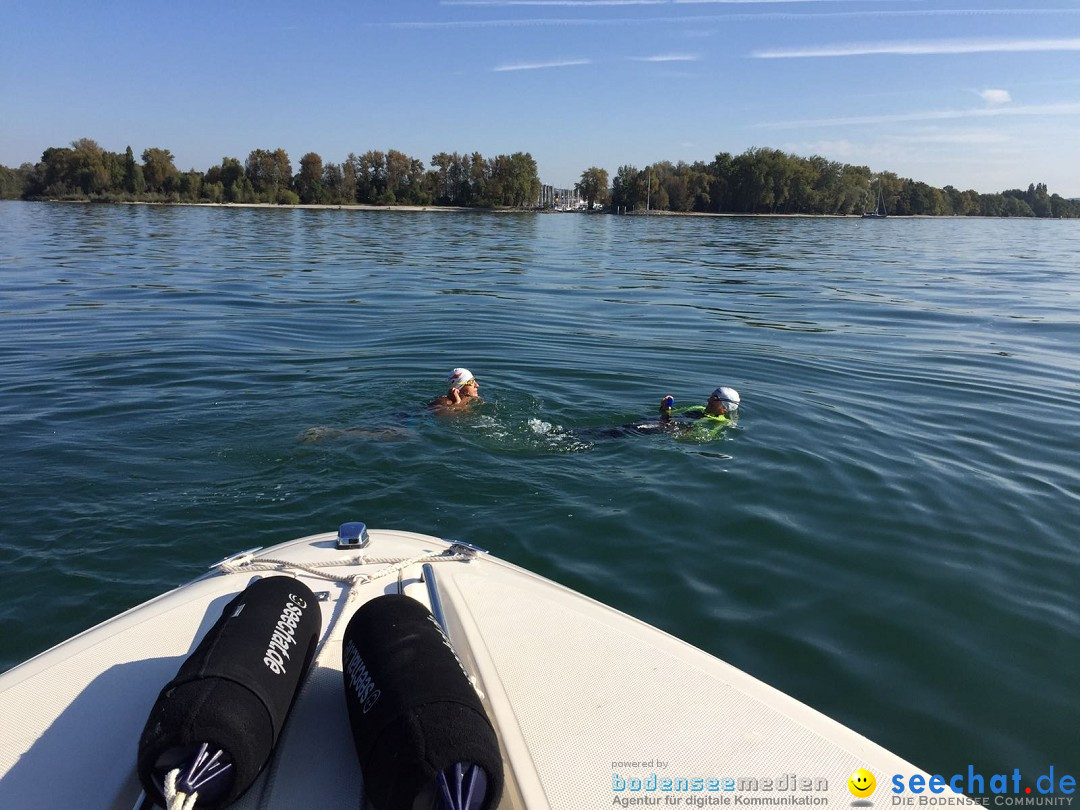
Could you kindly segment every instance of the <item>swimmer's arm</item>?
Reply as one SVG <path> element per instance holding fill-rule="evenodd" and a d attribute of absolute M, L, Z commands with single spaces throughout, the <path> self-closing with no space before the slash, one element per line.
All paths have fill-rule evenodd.
<path fill-rule="evenodd" d="M 660 404 L 659 411 L 661 417 L 668 418 L 673 415 L 689 415 L 694 418 L 704 413 L 704 407 L 699 405 L 689 406 L 678 408 L 674 408 L 674 400 L 672 396 L 668 395 L 663 398 Z M 696 416 L 693 412 L 700 412 Z"/>
<path fill-rule="evenodd" d="M 689 406 L 678 408 L 673 408 L 673 398 L 669 397 L 665 397 L 662 401 L 659 410 L 661 421 L 669 421 L 675 416 L 684 416 L 691 419 L 698 419 L 705 415 L 705 410 L 704 406 L 698 405 Z"/>

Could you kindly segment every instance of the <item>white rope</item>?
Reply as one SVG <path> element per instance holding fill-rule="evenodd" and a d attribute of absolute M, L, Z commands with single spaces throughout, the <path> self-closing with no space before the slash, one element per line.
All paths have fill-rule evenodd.
<path fill-rule="evenodd" d="M 166 803 L 166 810 L 194 810 L 198 795 L 197 791 L 189 795 L 177 790 L 176 783 L 181 770 L 177 768 L 167 773 L 164 783 L 163 792 Z"/>
<path fill-rule="evenodd" d="M 475 556 L 475 552 L 455 551 L 453 547 L 441 552 L 431 552 L 411 558 L 366 558 L 363 554 L 324 562 L 307 563 L 269 558 L 256 559 L 250 554 L 223 561 L 216 567 L 224 573 L 238 573 L 250 571 L 295 569 L 303 571 L 313 576 L 349 585 L 364 584 L 420 563 L 427 562 L 469 560 Z M 358 565 L 377 565 L 387 563 L 387 567 L 373 573 L 361 573 L 350 575 L 342 575 L 320 570 L 324 568 Z"/>

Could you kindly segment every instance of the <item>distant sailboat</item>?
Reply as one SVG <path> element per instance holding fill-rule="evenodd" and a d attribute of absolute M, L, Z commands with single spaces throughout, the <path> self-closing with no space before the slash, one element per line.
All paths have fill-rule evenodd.
<path fill-rule="evenodd" d="M 887 218 L 887 213 L 881 188 L 881 184 L 879 180 L 878 184 L 877 203 L 876 211 L 866 212 L 861 216 L 864 218 Z"/>

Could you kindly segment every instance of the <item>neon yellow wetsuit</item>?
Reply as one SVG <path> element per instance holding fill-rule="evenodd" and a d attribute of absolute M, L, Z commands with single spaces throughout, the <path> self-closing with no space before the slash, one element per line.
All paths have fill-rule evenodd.
<path fill-rule="evenodd" d="M 705 406 L 699 405 L 669 410 L 666 416 L 671 417 L 678 416 L 695 421 L 692 425 L 678 433 L 677 439 L 704 443 L 716 439 L 728 425 L 732 424 L 732 420 L 726 415 L 715 415 L 707 413 Z"/>

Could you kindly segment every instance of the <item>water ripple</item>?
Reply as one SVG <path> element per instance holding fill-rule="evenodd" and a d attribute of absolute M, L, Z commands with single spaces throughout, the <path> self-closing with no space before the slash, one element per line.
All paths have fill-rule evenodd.
<path fill-rule="evenodd" d="M 0 203 L 1 484 L 6 500 L 0 532 L 2 667 L 187 578 L 230 551 L 332 528 L 346 518 L 466 539 L 632 613 L 733 662 L 935 772 L 972 764 L 986 772 L 1041 771 L 1072 749 L 1080 712 L 1072 675 L 1078 663 L 1080 490 L 1076 476 L 1080 357 L 1080 231 L 1074 222 L 839 220 L 588 217 Z M 708 446 L 619 433 L 611 428 L 653 417 L 662 394 L 693 404 L 721 383 L 744 394 L 739 423 Z M 423 408 L 457 364 L 477 373 L 485 403 L 457 419 L 434 416 Z"/>

